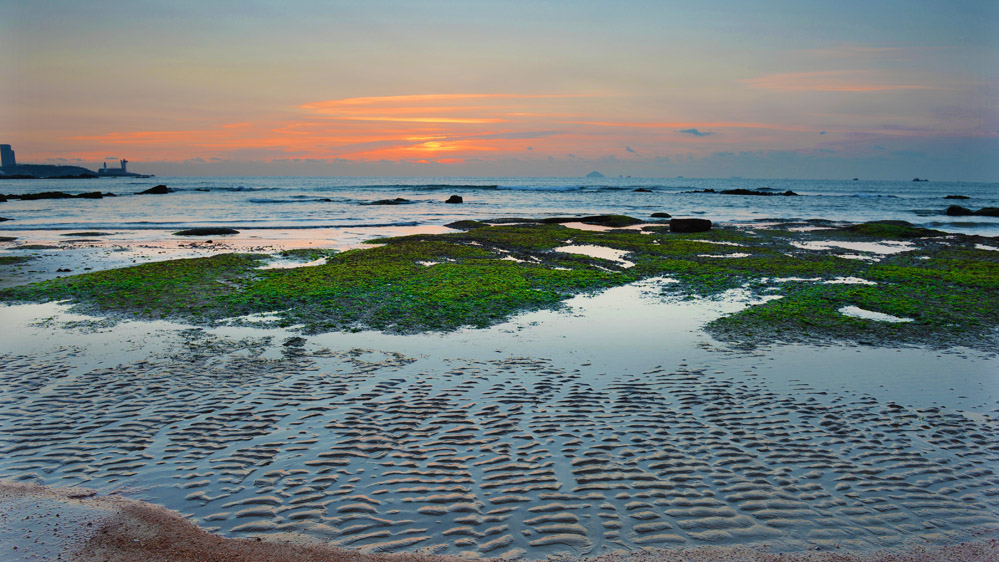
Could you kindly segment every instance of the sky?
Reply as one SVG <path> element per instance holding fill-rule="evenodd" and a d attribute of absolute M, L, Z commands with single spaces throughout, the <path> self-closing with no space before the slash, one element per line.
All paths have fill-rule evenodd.
<path fill-rule="evenodd" d="M 685 1 L 448 0 L 364 1 L 127 1 L 11 0 L 0 3 L 0 143 L 12 144 L 20 163 L 75 163 L 94 168 L 127 157 L 131 170 L 160 175 L 580 176 L 594 170 L 614 176 L 912 179 L 999 181 L 999 3 L 987 0 Z"/>

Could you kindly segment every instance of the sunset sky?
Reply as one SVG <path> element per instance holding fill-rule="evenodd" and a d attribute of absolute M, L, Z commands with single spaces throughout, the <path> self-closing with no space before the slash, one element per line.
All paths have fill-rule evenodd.
<path fill-rule="evenodd" d="M 100 164 L 128 157 L 134 170 L 161 175 L 500 175 L 577 176 L 598 169 L 607 175 L 909 179 L 999 180 L 999 3 L 992 1 L 632 1 L 286 1 L 11 1 L 0 3 L 0 143 L 13 144 L 19 162 Z"/>

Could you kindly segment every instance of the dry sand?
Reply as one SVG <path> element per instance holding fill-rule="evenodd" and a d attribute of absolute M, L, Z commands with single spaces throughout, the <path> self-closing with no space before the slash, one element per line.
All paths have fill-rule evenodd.
<path fill-rule="evenodd" d="M 456 562 L 462 558 L 405 554 L 376 555 L 319 545 L 284 543 L 258 539 L 229 539 L 208 533 L 170 510 L 117 495 L 97 496 L 91 489 L 57 489 L 28 484 L 0 482 L 0 560 L 64 560 L 68 562 L 189 562 L 265 561 L 310 562 L 314 561 L 363 562 Z M 620 552 L 589 559 L 593 562 L 709 562 L 740 560 L 750 562 L 891 562 L 926 561 L 985 562 L 999 559 L 999 541 L 991 538 L 945 546 L 919 547 L 857 555 L 832 552 L 783 554 L 745 547 L 703 547 L 695 549 L 655 550 Z"/>

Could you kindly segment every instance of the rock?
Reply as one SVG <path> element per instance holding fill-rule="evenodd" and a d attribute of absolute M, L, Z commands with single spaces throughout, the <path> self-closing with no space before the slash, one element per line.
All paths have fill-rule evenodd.
<path fill-rule="evenodd" d="M 676 233 L 688 233 L 705 232 L 710 230 L 712 225 L 711 221 L 707 219 L 689 218 L 672 218 L 670 221 L 670 231 Z"/>
<path fill-rule="evenodd" d="M 60 268 L 56 270 L 56 272 L 65 273 L 72 272 L 72 270 L 68 268 Z"/>
<path fill-rule="evenodd" d="M 83 193 L 75 196 L 76 198 L 97 199 L 101 199 L 105 195 L 100 192 L 89 192 L 87 193 Z"/>
<path fill-rule="evenodd" d="M 0 217 L 0 222 L 8 221 L 13 220 L 13 219 L 2 217 Z"/>
<path fill-rule="evenodd" d="M 929 182 L 929 180 L 927 179 L 921 179 L 917 177 L 912 180 L 914 182 Z"/>
<path fill-rule="evenodd" d="M 7 198 L 2 194 L 0 194 L 0 202 L 7 202 Z"/>
<path fill-rule="evenodd" d="M 593 171 L 591 172 L 584 177 L 588 178 L 604 178 L 605 176 L 599 172 L 597 171 Z"/>
<path fill-rule="evenodd" d="M 649 215 L 653 218 L 671 218 L 671 216 L 669 213 L 661 212 L 656 212 Z"/>
<path fill-rule="evenodd" d="M 946 209 L 945 214 L 949 216 L 969 216 L 974 214 L 974 212 L 967 208 L 956 205 L 951 205 Z"/>
<path fill-rule="evenodd" d="M 202 236 L 215 235 L 238 234 L 239 231 L 231 228 L 219 227 L 199 227 L 175 232 L 174 235 L 183 236 Z"/>
<path fill-rule="evenodd" d="M 452 204 L 458 204 L 463 203 L 463 199 L 461 196 L 457 195 L 451 195 L 445 202 L 445 203 Z"/>
<path fill-rule="evenodd" d="M 624 215 L 597 215 L 584 217 L 578 221 L 586 224 L 604 226 L 617 228 L 640 224 L 645 221 L 636 218 Z"/>
<path fill-rule="evenodd" d="M 369 203 L 361 203 L 368 205 L 391 205 L 410 204 L 414 202 L 403 198 L 396 198 L 394 199 L 390 199 L 380 200 Z"/>
<path fill-rule="evenodd" d="M 28 201 L 48 199 L 60 199 L 73 198 L 74 196 L 70 194 L 62 192 L 40 192 L 42 193 L 24 194 L 15 196 L 13 195 L 10 197 L 19 199 L 23 201 Z"/>
<path fill-rule="evenodd" d="M 466 231 L 479 228 L 491 226 L 489 224 L 473 220 L 461 220 L 444 225 L 445 227 L 454 229 Z"/>
<path fill-rule="evenodd" d="M 645 188 L 636 188 L 638 189 L 634 189 L 633 192 L 640 193 L 650 193 L 653 191 L 652 190 Z"/>
<path fill-rule="evenodd" d="M 165 185 L 160 184 L 146 190 L 136 193 L 139 194 L 166 194 L 174 192 L 174 190 L 169 188 Z"/>
<path fill-rule="evenodd" d="M 995 207 L 984 207 L 973 213 L 978 216 L 982 216 L 999 217 L 999 208 Z"/>
<path fill-rule="evenodd" d="M 752 190 L 741 188 L 736 189 L 724 190 L 719 193 L 730 195 L 741 195 L 764 196 L 774 196 L 778 195 L 783 196 L 798 196 L 798 194 L 790 190 L 783 192 L 779 192 L 768 190 Z M 710 192 L 706 190 L 703 192 Z"/>
<path fill-rule="evenodd" d="M 961 195 L 948 195 L 943 198 L 945 199 L 970 199 L 970 197 L 969 196 Z"/>

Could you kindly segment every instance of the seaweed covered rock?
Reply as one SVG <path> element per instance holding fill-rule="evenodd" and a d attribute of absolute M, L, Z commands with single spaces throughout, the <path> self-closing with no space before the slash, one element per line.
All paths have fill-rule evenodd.
<path fill-rule="evenodd" d="M 445 227 L 460 230 L 466 231 L 489 226 L 489 224 L 483 222 L 472 220 L 461 220 L 450 223 L 444 225 Z"/>
<path fill-rule="evenodd" d="M 843 233 L 873 238 L 892 239 L 916 238 L 944 236 L 945 232 L 937 230 L 918 227 L 906 221 L 884 220 L 886 221 L 875 221 L 850 225 L 837 230 Z"/>
<path fill-rule="evenodd" d="M 691 218 L 672 218 L 670 221 L 670 231 L 676 233 L 689 233 L 706 232 L 710 230 L 712 225 L 711 221 L 707 219 Z"/>

